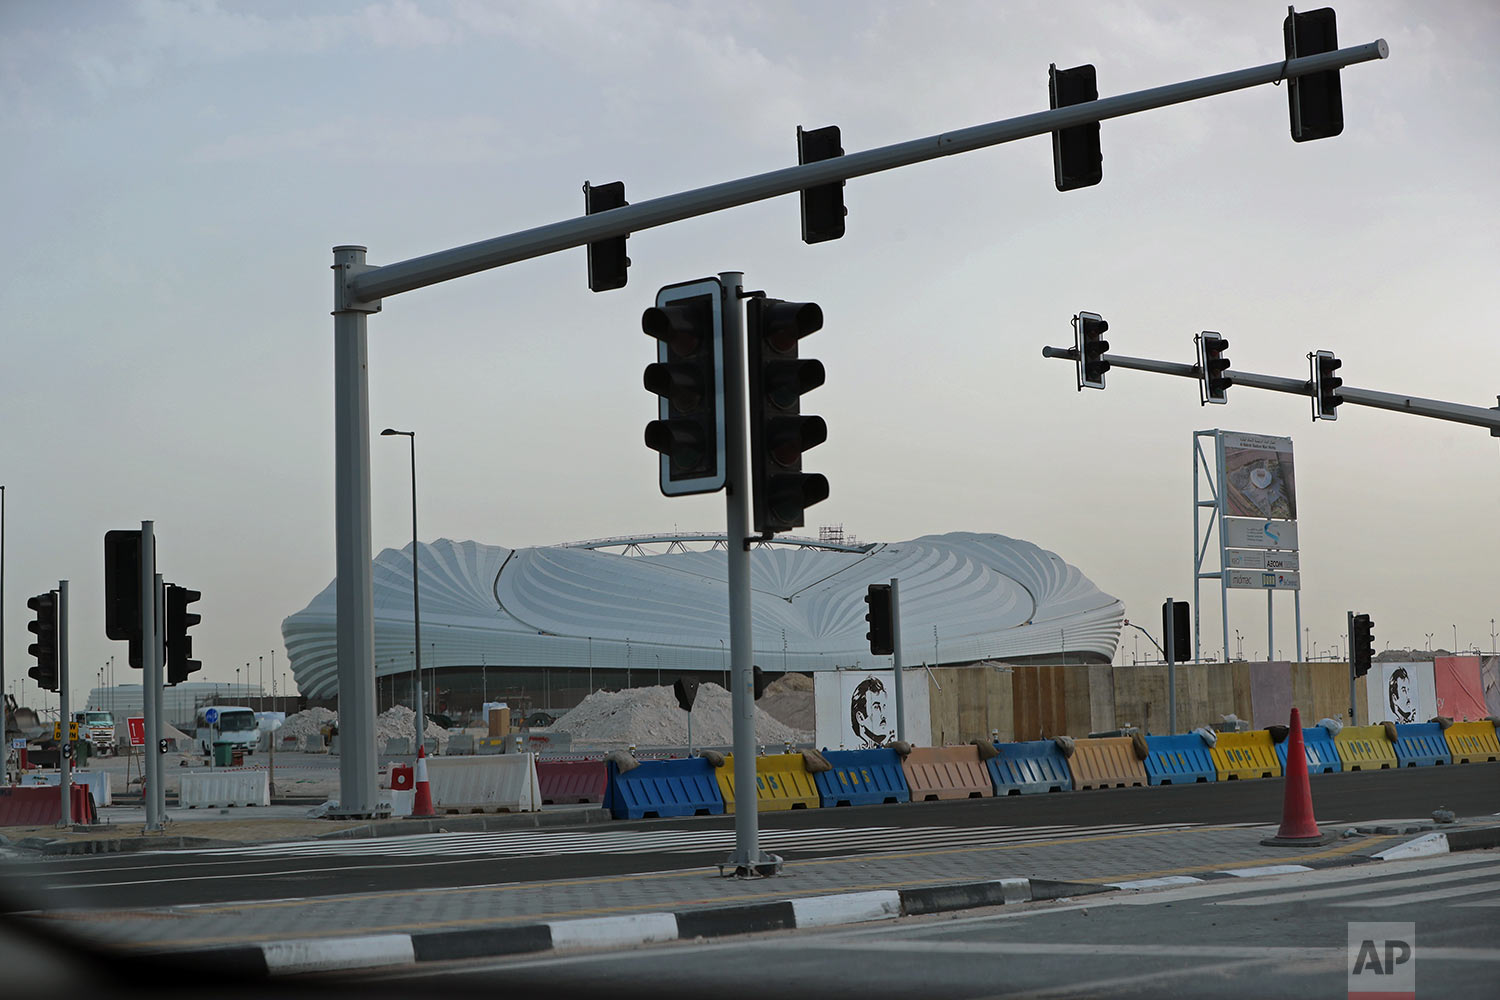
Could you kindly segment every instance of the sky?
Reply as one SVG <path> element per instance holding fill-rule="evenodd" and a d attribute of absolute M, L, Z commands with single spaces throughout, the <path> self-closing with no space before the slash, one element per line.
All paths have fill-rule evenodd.
<path fill-rule="evenodd" d="M 1340 44 L 1388 40 L 1390 59 L 1343 70 L 1344 134 L 1313 143 L 1291 141 L 1285 90 L 1269 85 L 1103 123 L 1103 183 L 1063 194 L 1053 188 L 1050 142 L 1042 136 L 849 181 L 847 236 L 811 247 L 800 242 L 797 197 L 787 196 L 634 234 L 628 287 L 590 294 L 581 248 L 388 298 L 368 325 L 374 552 L 410 542 L 408 441 L 377 435 L 386 425 L 416 431 L 420 534 L 516 547 L 645 532 L 724 529 L 722 497 L 663 498 L 641 430 L 656 410 L 640 374 L 655 352 L 639 321 L 660 286 L 734 269 L 775 297 L 820 303 L 826 324 L 802 349 L 826 364 L 827 383 L 803 401 L 830 429 L 805 466 L 828 476 L 832 495 L 807 518 L 877 542 L 956 530 L 1000 532 L 1058 552 L 1156 633 L 1163 598 L 1192 595 L 1193 431 L 1213 428 L 1292 437 L 1296 456 L 1304 638 L 1326 653 L 1352 609 L 1372 614 L 1377 647 L 1489 647 L 1500 604 L 1500 443 L 1484 429 L 1345 404 L 1337 422 L 1311 422 L 1308 399 L 1235 386 L 1225 407 L 1200 407 L 1194 380 L 1116 369 L 1104 391 L 1076 392 L 1072 363 L 1042 358 L 1043 345 L 1071 346 L 1075 312 L 1102 313 L 1113 353 L 1191 363 L 1195 333 L 1221 331 L 1235 370 L 1305 378 L 1309 350 L 1334 350 L 1347 385 L 1494 407 L 1500 343 L 1488 328 L 1499 275 L 1500 7 L 1452 1 L 1338 3 Z M 122 682 L 125 647 L 103 636 L 103 532 L 154 521 L 163 576 L 202 592 L 194 641 L 204 680 L 233 681 L 235 668 L 286 667 L 279 626 L 335 576 L 331 247 L 359 243 L 379 265 L 582 215 L 582 183 L 623 180 L 633 203 L 796 163 L 795 128 L 838 124 L 850 153 L 1046 109 L 1048 65 L 1096 64 L 1101 97 L 1279 61 L 1284 2 L 693 3 L 621 2 L 4 2 L 0 10 L 0 179 L 8 196 L 0 255 L 0 484 L 5 485 L 4 643 L 7 692 L 26 674 L 27 597 L 70 580 L 72 669 L 89 682 L 112 655 Z M 1231 643 L 1249 659 L 1294 655 L 1292 598 L 1278 594 L 1271 641 L 1261 593 L 1231 592 Z M 1204 588 L 1204 622 L 1218 621 L 1218 587 Z"/>

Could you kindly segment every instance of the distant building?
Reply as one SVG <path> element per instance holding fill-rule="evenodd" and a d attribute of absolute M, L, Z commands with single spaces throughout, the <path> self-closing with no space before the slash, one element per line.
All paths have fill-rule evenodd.
<path fill-rule="evenodd" d="M 205 682 L 186 682 L 163 688 L 163 710 L 167 721 L 180 728 L 194 721 L 196 708 L 201 705 L 218 704 L 243 704 L 246 699 L 258 699 L 263 695 L 259 685 Z M 89 692 L 86 704 L 77 709 L 104 710 L 112 712 L 117 722 L 127 717 L 143 715 L 143 689 L 141 684 L 128 684 L 94 688 Z"/>
<path fill-rule="evenodd" d="M 420 545 L 421 658 L 428 711 L 460 714 L 476 710 L 482 698 L 508 700 L 516 709 L 564 709 L 596 689 L 667 683 L 684 674 L 722 683 L 729 664 L 726 559 L 722 534 L 628 536 L 522 550 L 444 539 Z M 1051 551 L 1003 535 L 957 532 L 900 542 L 852 544 L 784 537 L 751 550 L 755 663 L 769 671 L 814 671 L 848 667 L 890 668 L 891 658 L 871 656 L 866 639 L 866 585 L 900 578 L 904 664 L 956 665 L 981 661 L 1110 663 L 1120 638 L 1124 606 Z M 412 566 L 409 548 L 383 551 L 374 561 L 374 643 L 378 709 L 412 702 Z M 306 607 L 285 619 L 281 628 L 297 689 L 314 700 L 337 695 L 334 584 L 330 585 Z"/>

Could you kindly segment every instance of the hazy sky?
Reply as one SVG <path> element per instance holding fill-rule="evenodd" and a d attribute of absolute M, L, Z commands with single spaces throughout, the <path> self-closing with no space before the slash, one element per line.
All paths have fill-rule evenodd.
<path fill-rule="evenodd" d="M 1348 385 L 1488 406 L 1496 405 L 1500 107 L 1500 7 L 1480 2 L 1338 3 L 1341 44 L 1389 40 L 1390 59 L 1343 70 L 1345 134 L 1305 145 L 1289 139 L 1285 89 L 1268 86 L 1103 123 L 1104 183 L 1064 194 L 1053 189 L 1049 141 L 1038 138 L 850 181 L 845 239 L 804 246 L 795 195 L 636 234 L 627 289 L 590 294 L 581 248 L 389 299 L 370 323 L 371 424 L 417 430 L 421 533 L 515 547 L 662 529 L 723 530 L 722 496 L 664 499 L 640 432 L 656 409 L 640 378 L 655 349 L 638 325 L 658 286 L 737 268 L 750 288 L 822 304 L 827 326 L 804 345 L 829 374 L 804 407 L 827 418 L 830 438 L 806 462 L 829 477 L 833 496 L 808 517 L 878 541 L 952 530 L 997 531 L 1056 550 L 1156 631 L 1161 599 L 1192 592 L 1192 431 L 1215 427 L 1295 438 L 1305 625 L 1322 650 L 1343 631 L 1347 608 L 1374 616 L 1377 646 L 1483 645 L 1500 610 L 1500 444 L 1483 429 L 1345 405 L 1336 423 L 1310 423 L 1307 399 L 1235 387 L 1226 407 L 1200 408 L 1194 381 L 1116 369 L 1106 391 L 1075 392 L 1072 365 L 1041 358 L 1042 346 L 1071 344 L 1070 316 L 1082 308 L 1105 315 L 1114 352 L 1190 363 L 1194 333 L 1222 331 L 1236 369 L 1305 378 L 1308 350 L 1335 350 Z M 281 651 L 279 625 L 334 577 L 331 246 L 364 243 L 372 263 L 388 263 L 582 214 L 581 183 L 623 179 L 633 202 L 795 164 L 795 128 L 838 124 L 852 152 L 1045 109 L 1048 64 L 1096 63 L 1103 97 L 1279 60 L 1285 2 L 790 3 L 168 2 L 48 3 L 0 3 L 0 180 L 7 195 L 0 275 L 0 482 L 6 486 L 5 653 L 7 687 L 29 667 L 26 597 L 70 579 L 73 599 L 72 659 L 81 684 L 125 648 L 102 635 L 102 533 L 154 519 L 164 576 L 204 592 L 195 648 L 211 681 Z M 409 541 L 408 443 L 373 437 L 374 551 Z M 1234 592 L 1229 607 L 1246 656 L 1266 656 L 1265 597 Z M 1292 600 L 1277 600 L 1277 646 L 1292 656 Z"/>

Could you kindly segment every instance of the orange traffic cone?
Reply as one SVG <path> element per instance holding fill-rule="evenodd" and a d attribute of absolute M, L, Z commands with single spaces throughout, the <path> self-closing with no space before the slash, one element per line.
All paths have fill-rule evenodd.
<path fill-rule="evenodd" d="M 1332 838 L 1321 834 L 1314 817 L 1305 750 L 1299 710 L 1293 706 L 1291 711 L 1284 778 L 1284 794 L 1283 815 L 1280 827 L 1274 837 L 1263 839 L 1260 844 L 1267 846 L 1305 846 L 1323 844 Z"/>
<path fill-rule="evenodd" d="M 413 807 L 410 818 L 429 818 L 435 816 L 429 781 L 425 751 L 425 745 L 419 745 L 415 771 L 415 789 Z"/>

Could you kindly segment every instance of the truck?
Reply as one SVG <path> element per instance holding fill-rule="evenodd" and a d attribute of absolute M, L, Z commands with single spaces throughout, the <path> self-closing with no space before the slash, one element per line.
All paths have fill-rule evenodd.
<path fill-rule="evenodd" d="M 112 712 L 94 709 L 74 712 L 74 720 L 77 724 L 79 739 L 90 743 L 92 753 L 97 756 L 108 756 L 116 753 L 116 738 L 115 721 Z"/>

